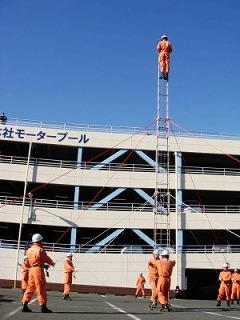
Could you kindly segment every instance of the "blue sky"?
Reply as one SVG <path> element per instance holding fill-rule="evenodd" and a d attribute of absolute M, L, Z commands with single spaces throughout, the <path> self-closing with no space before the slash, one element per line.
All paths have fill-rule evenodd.
<path fill-rule="evenodd" d="M 169 98 L 170 118 L 185 129 L 192 131 L 240 133 L 240 64 L 239 60 L 240 48 L 240 17 L 240 0 L 58 0 L 0 0 L 0 42 L 1 50 L 0 81 L 0 111 L 4 111 L 9 118 L 64 122 L 70 123 L 144 127 L 153 122 L 156 116 L 157 104 L 157 55 L 156 46 L 162 34 L 167 34 L 173 45 L 169 86 Z"/>

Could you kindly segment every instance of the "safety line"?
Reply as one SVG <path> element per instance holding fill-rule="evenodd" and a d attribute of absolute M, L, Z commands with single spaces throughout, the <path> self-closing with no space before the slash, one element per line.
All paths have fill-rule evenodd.
<path fill-rule="evenodd" d="M 120 169 L 135 150 L 136 148 L 148 134 L 147 131 L 142 137 L 142 138 L 137 144 L 134 149 L 131 150 L 130 154 L 126 157 L 124 162 L 119 166 L 114 174 L 110 177 L 106 183 L 99 191 L 94 197 L 89 204 L 80 214 L 75 221 L 76 223 L 81 216 L 91 205 L 101 192 L 102 192 L 109 182 Z M 102 152 L 85 162 L 86 164 L 90 163 L 97 158 L 108 152 L 108 151 L 113 149 L 120 145 L 124 142 L 130 139 L 140 133 L 150 128 L 155 124 L 156 120 L 154 120 L 154 121 L 142 129 L 141 129 L 135 133 L 123 140 L 118 143 L 112 147 Z M 66 175 L 79 168 L 81 166 L 76 166 L 75 168 L 71 169 L 66 172 L 43 184 L 34 189 L 30 190 L 31 194 L 32 193 L 40 189 Z M 0 209 L 5 206 L 13 203 L 17 200 L 24 198 L 24 194 L 20 196 L 15 198 L 11 201 L 7 203 L 0 206 Z M 61 236 L 55 243 L 56 244 L 60 241 L 71 228 L 71 225 Z"/>
<path fill-rule="evenodd" d="M 221 153 L 225 155 L 239 163 L 240 163 L 240 160 L 233 156 L 229 154 L 223 150 L 217 147 L 203 139 L 195 135 L 191 132 L 185 129 L 171 120 L 169 121 L 179 128 L 190 135 L 191 136 L 201 141 L 215 149 Z"/>
<path fill-rule="evenodd" d="M 182 154 L 182 157 L 185 165 L 187 164 L 182 152 L 182 151 L 178 142 L 178 140 L 172 128 L 172 125 L 170 124 L 171 129 L 177 145 Z M 188 173 L 190 176 L 192 182 L 194 186 L 195 191 L 200 202 L 202 205 L 202 200 L 196 188 L 196 186 L 193 178 L 191 173 Z M 186 224 L 188 229 L 195 240 L 198 244 L 199 246 L 200 244 L 200 243 L 194 233 L 192 229 L 190 229 L 186 222 Z M 218 272 L 214 267 L 207 254 L 205 254 L 205 256 L 216 273 L 218 274 Z M 210 221 L 209 220 L 210 227 L 215 239 L 217 239 L 217 238 L 214 231 L 213 227 Z M 172 196 L 173 199 L 176 204 L 176 197 Z M 224 257 L 225 261 L 226 259 L 224 253 L 222 253 Z M 184 205 L 184 202 L 181 202 L 181 207 L 183 203 Z"/>
<path fill-rule="evenodd" d="M 113 178 L 119 171 L 121 168 L 136 149 L 138 145 L 142 142 L 147 135 L 143 135 L 142 139 L 140 139 L 140 140 L 126 157 L 124 160 L 116 170 L 109 178 L 105 184 L 97 193 L 92 200 L 88 205 L 79 215 L 76 220 L 72 221 L 76 223 L 80 218 L 85 211 L 87 211 L 92 204 L 102 191 L 106 188 L 109 183 Z M 71 225 L 61 236 L 57 241 L 56 243 L 58 243 L 65 235 L 71 228 Z M 93 240 L 92 238 L 89 242 L 85 243 L 85 245 L 86 245 Z"/>
<path fill-rule="evenodd" d="M 86 208 L 82 211 L 74 222 L 77 222 L 85 211 L 89 210 L 88 209 L 101 192 L 103 191 L 111 180 L 117 173 L 130 156 L 134 150 L 137 148 L 135 147 L 122 163 L 113 175 L 107 180 L 106 184 L 102 187 L 89 204 Z M 88 163 L 94 160 L 101 155 L 112 149 L 120 144 L 124 141 L 128 140 L 128 138 L 125 139 L 113 147 L 106 150 L 100 154 L 94 157 L 87 162 L 85 163 Z M 62 239 L 71 228 L 70 226 L 61 236 L 56 242 L 57 243 Z M 186 132 L 191 133 L 180 126 L 179 126 L 169 119 L 168 120 L 169 122 L 174 124 Z M 100 235 L 98 235 L 94 238 L 93 238 L 83 245 L 84 246 L 85 246 L 100 236 Z M 156 121 L 155 119 L 155 121 L 151 123 L 151 124 L 144 128 L 144 130 L 147 128 L 152 126 Z M 104 231 L 101 235 L 103 234 L 113 227 L 112 225 L 111 227 Z M 227 153 L 223 152 L 219 149 L 216 150 L 220 151 L 226 155 L 228 155 Z M 224 229 L 236 235 L 236 234 L 227 229 L 223 228 Z M 236 157 L 231 157 L 229 154 L 230 158 L 236 159 L 234 158 Z M 119 220 L 121 221 L 127 218 L 125 216 L 124 219 Z M 134 133 L 130 138 L 135 135 Z M 68 172 L 75 170 L 73 169 Z M 209 222 L 210 224 L 210 218 L 209 220 L 208 218 Z M 131 215 L 131 213 L 127 215 Z M 119 223 L 119 221 L 115 223 Z M 145 136 L 144 134 L 143 139 Z M 137 144 L 138 145 L 141 141 Z M 64 176 L 65 174 L 61 175 Z M 52 181 L 48 182 L 51 183 Z M 210 144 L 209 144 L 209 145 L 213 146 Z M 193 134 L 192 135 L 195 137 Z M 206 216 L 205 217 L 207 220 Z"/>
<path fill-rule="evenodd" d="M 222 229 L 227 231 L 228 232 L 239 238 L 240 238 L 240 235 L 239 235 L 228 229 L 223 227 L 223 226 L 216 222 L 211 220 L 206 213 L 200 213 L 196 211 L 195 215 L 198 215 L 196 214 L 203 216 L 209 223 L 212 229 L 212 224 L 215 224 Z M 206 257 L 206 258 L 211 265 L 217 274 L 219 272 L 214 268 L 213 264 L 207 254 L 208 253 L 204 253 L 204 254 Z M 194 238 L 199 245 L 201 245 L 198 241 L 194 234 L 193 235 L 192 231 L 187 223 L 186 224 L 187 230 L 191 231 L 192 234 Z M 225 260 L 225 262 L 227 261 L 226 256 L 224 252 L 221 252 Z M 175 197 L 171 196 L 173 198 L 176 200 Z M 180 213 L 177 214 L 180 216 Z M 182 203 L 183 205 L 183 202 Z"/>
<path fill-rule="evenodd" d="M 239 235 L 230 230 L 226 228 L 225 228 L 219 224 L 218 224 L 215 222 L 211 221 L 211 219 L 209 219 L 208 215 L 205 214 L 206 213 L 202 213 L 200 214 L 204 214 L 209 223 L 211 228 L 211 230 L 216 240 L 219 242 L 218 238 L 215 233 L 213 228 L 212 223 L 214 223 L 221 227 L 224 230 L 238 237 L 240 237 Z M 212 144 L 208 143 L 204 140 L 194 135 L 189 131 L 176 124 L 172 121 L 171 122 L 180 128 L 184 131 L 194 136 L 194 138 L 198 139 L 209 145 L 214 148 L 214 147 Z M 202 200 L 197 190 L 191 173 L 187 173 L 191 176 L 190 177 L 195 189 L 195 191 L 201 204 L 202 204 Z M 236 162 L 240 161 L 236 158 L 217 148 L 217 150 L 224 154 L 224 155 L 228 156 L 232 159 L 238 161 Z M 179 145 L 178 141 L 175 135 L 173 130 L 172 130 L 174 137 L 178 147 L 181 152 L 182 152 Z M 191 233 L 197 242 L 198 242 L 197 239 L 193 233 L 194 232 L 190 229 L 189 229 Z M 221 252 L 225 260 L 226 260 L 225 253 L 223 252 Z M 183 156 L 183 160 L 186 165 L 186 162 L 184 158 Z M 184 204 L 183 201 L 182 204 Z M 172 125 L 171 128 L 172 129 Z"/>
<path fill-rule="evenodd" d="M 132 154 L 140 143 L 147 137 L 147 134 L 146 134 L 142 136 L 142 137 L 135 146 L 116 170 L 112 175 L 107 181 L 105 184 L 94 197 L 88 205 L 78 216 L 75 220 L 71 221 L 74 223 L 76 223 L 80 218 L 83 214 L 85 212 L 86 212 L 91 205 L 98 196 L 106 187 L 111 180 L 116 175 L 127 160 Z M 124 220 L 132 214 L 134 213 L 132 212 L 128 214 L 123 218 L 119 220 L 113 225 L 107 229 L 105 230 L 100 234 L 99 234 L 94 238 L 93 238 L 87 242 L 81 247 L 83 247 L 87 245 L 97 238 L 101 235 L 107 232 L 108 230 L 113 228 L 114 226 L 115 225 Z M 73 226 L 69 226 L 65 231 L 54 244 L 57 244 L 66 234 L 72 227 Z M 62 260 L 63 258 L 60 259 L 55 262 L 58 262 Z"/>
<path fill-rule="evenodd" d="M 152 126 L 156 121 L 155 119 L 152 123 L 141 129 L 135 133 L 123 140 L 118 143 L 112 147 L 106 150 L 105 150 L 92 158 L 85 162 L 85 164 L 91 163 L 92 161 L 108 152 L 108 151 L 113 149 L 120 145 L 124 142 L 130 139 L 134 136 L 146 130 Z M 66 172 L 43 184 L 29 191 L 30 192 L 32 193 L 42 188 L 68 174 L 77 169 L 81 168 L 81 164 L 80 164 Z M 24 197 L 24 193 L 20 196 L 15 198 L 11 201 L 0 206 L 0 209 L 8 205 L 10 205 L 16 201 L 23 198 Z M 148 135 L 148 133 L 145 133 L 145 135 Z"/>
<path fill-rule="evenodd" d="M 80 214 L 75 221 L 76 223 L 81 216 L 90 206 L 101 192 L 102 192 L 109 182 L 120 169 L 135 150 L 137 146 L 141 143 L 144 138 L 148 136 L 148 135 L 147 131 L 145 133 L 140 140 L 136 145 L 134 149 L 132 149 L 130 153 L 123 163 L 119 166 L 116 172 L 108 179 L 106 183 L 95 196 L 89 204 Z M 153 122 L 138 131 L 125 139 L 121 141 L 112 147 L 95 156 L 89 160 L 85 162 L 87 164 L 104 154 L 120 145 L 124 142 L 130 139 L 138 134 L 143 131 L 145 131 L 155 124 L 156 120 L 156 118 Z M 82 166 L 77 166 L 77 167 L 70 170 L 64 173 L 45 183 L 34 189 L 30 190 L 31 193 L 35 192 L 35 191 L 40 189 L 53 182 L 64 176 L 77 169 Z M 11 204 L 17 200 L 23 198 L 25 194 L 21 195 L 23 196 L 17 197 L 10 202 L 1 206 L 0 205 L 0 209 L 5 206 Z M 66 230 L 61 236 L 54 244 L 57 244 L 66 234 L 72 227 L 73 226 L 69 226 Z M 88 242 L 83 245 L 86 245 L 92 241 L 96 238 L 100 236 L 98 234 L 98 236 L 92 239 Z M 63 260 L 61 259 L 56 262 Z M 105 232 L 107 231 L 106 229 Z"/>

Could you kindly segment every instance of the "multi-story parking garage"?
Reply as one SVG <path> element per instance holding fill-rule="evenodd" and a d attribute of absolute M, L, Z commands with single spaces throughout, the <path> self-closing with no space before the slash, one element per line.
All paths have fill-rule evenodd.
<path fill-rule="evenodd" d="M 57 263 L 48 281 L 55 284 L 62 283 L 62 265 L 66 252 L 74 251 L 74 263 L 79 271 L 75 284 L 90 287 L 106 287 L 123 291 L 135 286 L 136 275 L 141 271 L 147 275 L 147 260 L 155 244 L 161 250 L 165 244 L 160 241 L 154 244 L 154 193 L 156 185 L 156 136 L 154 130 L 123 127 L 105 127 L 54 123 L 9 119 L 7 123 L 0 126 L 0 159 L 1 163 L 0 180 L 0 218 L 1 242 L 0 246 L 1 282 L 21 280 L 21 271 L 18 267 L 31 240 L 31 235 L 38 231 L 43 235 L 46 247 L 52 257 Z M 171 258 L 176 259 L 177 263 L 172 280 L 172 288 L 178 285 L 193 297 L 210 291 L 209 286 L 216 292 L 218 272 L 223 262 L 228 261 L 232 267 L 239 267 L 240 207 L 240 171 L 239 167 L 240 155 L 240 137 L 196 133 L 190 136 L 176 132 L 169 137 L 169 174 L 170 210 L 167 215 L 164 207 L 159 208 L 159 228 L 169 233 Z M 165 180 L 164 166 L 160 164 L 159 179 Z"/>

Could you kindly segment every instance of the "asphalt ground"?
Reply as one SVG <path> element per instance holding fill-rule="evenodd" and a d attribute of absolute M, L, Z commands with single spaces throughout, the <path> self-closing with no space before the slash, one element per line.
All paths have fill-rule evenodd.
<path fill-rule="evenodd" d="M 177 300 L 171 299 L 172 312 L 160 312 L 160 306 L 151 310 L 149 308 L 149 298 L 144 299 L 131 296 L 100 295 L 96 294 L 80 294 L 73 292 L 71 295 L 72 301 L 68 301 L 62 300 L 62 293 L 54 291 L 48 292 L 48 308 L 53 310 L 53 313 L 47 314 L 41 313 L 35 294 L 28 307 L 33 311 L 30 313 L 21 313 L 21 300 L 22 294 L 20 289 L 4 289 L 0 288 L 0 320 L 37 319 L 42 319 L 46 320 L 57 319 L 76 320 L 74 319 L 93 320 L 149 320 L 162 319 L 177 320 L 175 319 L 184 320 L 190 319 L 193 320 L 220 320 L 240 319 L 240 305 L 235 304 L 230 307 L 226 307 L 226 301 L 222 301 L 222 307 L 216 307 L 216 301 L 210 300 Z"/>

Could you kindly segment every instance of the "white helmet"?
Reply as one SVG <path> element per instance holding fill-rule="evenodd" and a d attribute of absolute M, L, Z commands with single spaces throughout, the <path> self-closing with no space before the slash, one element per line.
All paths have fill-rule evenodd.
<path fill-rule="evenodd" d="M 73 255 L 71 252 L 67 254 L 67 257 L 72 257 Z"/>
<path fill-rule="evenodd" d="M 229 264 L 228 263 L 224 263 L 223 266 L 223 268 L 229 268 Z"/>
<path fill-rule="evenodd" d="M 25 255 L 24 258 L 24 260 L 28 259 L 27 255 Z"/>
<path fill-rule="evenodd" d="M 169 256 L 169 254 L 168 250 L 163 250 L 161 254 L 161 256 Z"/>
<path fill-rule="evenodd" d="M 156 248 L 153 252 L 153 255 L 159 256 L 159 252 Z"/>
<path fill-rule="evenodd" d="M 43 239 L 42 235 L 38 233 L 34 234 L 32 237 L 32 241 L 33 243 L 42 241 Z"/>
<path fill-rule="evenodd" d="M 161 40 L 165 39 L 163 38 L 167 39 L 169 38 L 165 35 L 162 35 Z"/>

